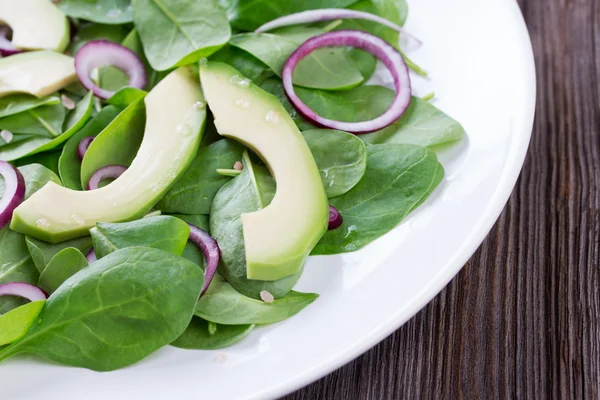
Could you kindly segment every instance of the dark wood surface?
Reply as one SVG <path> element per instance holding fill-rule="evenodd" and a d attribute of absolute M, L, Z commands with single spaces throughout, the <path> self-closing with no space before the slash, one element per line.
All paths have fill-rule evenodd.
<path fill-rule="evenodd" d="M 481 247 L 458 275 L 432 302 L 399 330 L 364 355 L 332 374 L 285 398 L 289 400 L 342 399 L 509 399 L 600 398 L 600 7 L 600 0 L 520 0 L 520 4 L 531 34 L 536 57 L 538 80 L 538 101 L 535 127 L 527 159 L 518 183 L 501 217 Z"/>

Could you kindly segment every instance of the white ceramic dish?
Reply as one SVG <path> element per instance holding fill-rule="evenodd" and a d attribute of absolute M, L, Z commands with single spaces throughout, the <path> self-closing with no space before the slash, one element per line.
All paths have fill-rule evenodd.
<path fill-rule="evenodd" d="M 311 258 L 297 289 L 320 293 L 321 297 L 312 305 L 290 320 L 254 331 L 249 337 L 231 348 L 212 352 L 189 351 L 166 347 L 137 365 L 116 372 L 102 373 L 54 365 L 32 357 L 17 357 L 0 364 L 0 399 L 56 400 L 145 399 L 190 399 L 207 398 L 226 399 L 271 398 L 285 394 L 321 377 L 361 354 L 398 328 L 436 295 L 461 268 L 489 232 L 511 193 L 524 159 L 532 128 L 535 100 L 535 72 L 530 40 L 516 1 L 510 0 L 410 0 L 409 30 L 424 41 L 425 45 L 410 56 L 430 70 L 430 80 L 413 79 L 417 95 L 436 90 L 437 105 L 464 125 L 470 137 L 460 149 L 440 156 L 446 168 L 446 178 L 433 197 L 391 233 L 359 252 L 338 256 Z"/>

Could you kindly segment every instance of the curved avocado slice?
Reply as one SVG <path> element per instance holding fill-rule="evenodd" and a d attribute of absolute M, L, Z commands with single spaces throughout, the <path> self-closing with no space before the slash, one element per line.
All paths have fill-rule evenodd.
<path fill-rule="evenodd" d="M 0 97 L 6 96 L 15 93 L 27 93 L 39 97 L 43 97 L 53 93 L 76 81 L 77 77 L 74 66 L 74 59 L 66 55 L 50 51 L 37 51 L 17 54 L 4 58 L 0 58 Z"/>
<path fill-rule="evenodd" d="M 276 98 L 256 86 L 229 65 L 216 62 L 209 62 L 200 67 L 201 83 L 210 109 L 214 116 L 216 129 L 221 135 L 238 140 L 250 148 L 264 160 L 276 181 L 277 187 L 276 193 L 270 205 L 259 211 L 241 215 L 247 266 L 247 278 L 269 281 L 277 280 L 298 272 L 312 249 L 327 230 L 328 216 L 328 201 L 322 185 L 318 169 L 310 150 L 297 127 L 284 108 Z"/>
<path fill-rule="evenodd" d="M 68 46 L 70 35 L 70 29 L 68 21 L 65 15 L 51 1 L 45 0 L 0 0 L 0 21 L 10 26 L 13 32 L 12 37 L 12 44 L 19 49 L 34 50 L 52 50 L 58 52 L 63 52 Z"/>
<path fill-rule="evenodd" d="M 144 137 L 136 157 L 127 171 L 107 186 L 91 191 L 74 191 L 49 182 L 14 211 L 10 229 L 50 242 L 54 243 L 89 234 L 88 230 L 98 222 L 118 222 L 136 219 L 146 214 L 187 168 L 196 154 L 205 125 L 206 111 L 204 100 L 196 74 L 190 68 L 184 67 L 171 73 L 156 86 L 145 98 L 147 117 Z"/>

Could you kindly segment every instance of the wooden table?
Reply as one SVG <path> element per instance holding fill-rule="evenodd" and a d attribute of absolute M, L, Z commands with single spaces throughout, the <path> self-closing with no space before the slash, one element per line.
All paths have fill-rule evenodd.
<path fill-rule="evenodd" d="M 481 247 L 458 275 L 431 303 L 391 336 L 359 358 L 325 378 L 289 396 L 288 400 L 355 399 L 475 399 L 510 398 L 535 399 L 558 398 L 600 398 L 600 0 L 519 0 L 531 34 L 536 57 L 538 82 L 538 101 L 535 127 L 530 148 L 520 179 L 501 217 Z"/>

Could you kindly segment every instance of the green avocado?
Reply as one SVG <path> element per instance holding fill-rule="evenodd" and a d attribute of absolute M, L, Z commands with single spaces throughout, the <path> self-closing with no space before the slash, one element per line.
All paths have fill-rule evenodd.
<path fill-rule="evenodd" d="M 11 229 L 45 241 L 55 243 L 89 234 L 89 230 L 99 222 L 118 222 L 132 220 L 142 217 L 149 211 L 187 168 L 195 156 L 204 130 L 206 118 L 206 108 L 196 73 L 191 68 L 183 67 L 171 73 L 156 86 L 144 99 L 147 117 L 144 137 L 136 157 L 126 172 L 108 185 L 93 191 L 74 191 L 50 182 L 15 209 L 11 224 Z"/>
<path fill-rule="evenodd" d="M 22 53 L 3 58 L 0 58 L 0 98 L 15 93 L 27 93 L 39 97 L 44 97 L 57 91 L 76 81 L 77 77 L 74 65 L 74 59 L 63 54 L 50 51 L 35 51 Z"/>
<path fill-rule="evenodd" d="M 247 278 L 256 280 L 273 281 L 298 273 L 307 256 L 326 231 L 328 222 L 328 203 L 317 166 L 310 150 L 299 130 L 280 102 L 273 96 L 256 86 L 229 65 L 217 62 L 208 62 L 200 67 L 201 83 L 218 132 L 222 135 L 239 141 L 254 151 L 267 165 L 276 182 L 276 193 L 270 205 L 258 211 L 241 215 L 247 266 Z"/>
<path fill-rule="evenodd" d="M 0 21 L 11 27 L 13 33 L 11 42 L 16 48 L 28 50 L 50 50 L 58 52 L 62 52 L 68 47 L 70 36 L 70 30 L 69 23 L 65 15 L 51 1 L 45 0 L 0 0 Z"/>

